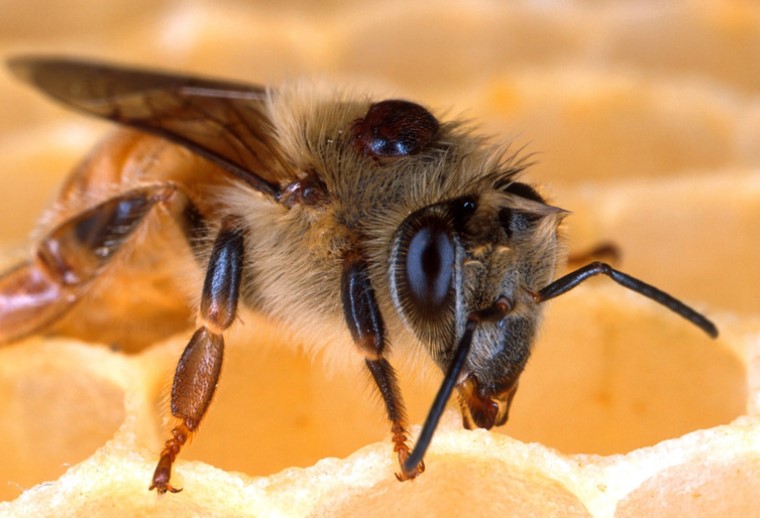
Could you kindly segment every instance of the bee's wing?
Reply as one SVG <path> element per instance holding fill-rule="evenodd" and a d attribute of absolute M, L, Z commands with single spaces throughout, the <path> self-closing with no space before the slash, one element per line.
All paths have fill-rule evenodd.
<path fill-rule="evenodd" d="M 247 84 L 212 80 L 184 75 L 177 75 L 62 58 L 40 57 L 20 57 L 8 61 L 9 68 L 18 76 L 59 101 L 86 112 L 169 139 L 207 158 L 261 192 L 277 197 L 282 185 L 296 179 L 283 154 L 266 111 L 267 94 L 264 88 Z"/>

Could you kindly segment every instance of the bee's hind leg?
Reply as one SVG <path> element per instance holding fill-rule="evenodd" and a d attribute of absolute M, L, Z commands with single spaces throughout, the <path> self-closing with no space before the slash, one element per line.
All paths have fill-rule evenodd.
<path fill-rule="evenodd" d="M 171 392 L 171 414 L 180 421 L 171 431 L 172 437 L 166 441 L 152 479 L 149 489 L 156 489 L 159 493 L 182 491 L 170 485 L 171 469 L 176 457 L 192 433 L 196 431 L 211 401 L 217 385 L 222 364 L 224 347 L 223 333 L 234 321 L 237 309 L 244 257 L 244 236 L 234 217 L 224 219 L 213 246 L 208 263 L 202 294 L 199 315 L 199 326 L 186 347 L 178 363 Z"/>
<path fill-rule="evenodd" d="M 134 189 L 109 199 L 74 216 L 60 224 L 42 238 L 32 258 L 0 275 L 0 344 L 18 340 L 43 329 L 57 320 L 70 309 L 156 204 L 166 201 L 174 194 L 176 188 L 169 184 L 158 184 Z"/>

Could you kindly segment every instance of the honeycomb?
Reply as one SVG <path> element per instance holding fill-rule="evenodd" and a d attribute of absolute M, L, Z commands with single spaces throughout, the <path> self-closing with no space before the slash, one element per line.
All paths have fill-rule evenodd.
<path fill-rule="evenodd" d="M 0 516 L 462 516 L 760 516 L 760 249 L 756 227 L 760 212 L 760 7 L 755 2 L 691 0 L 671 4 L 625 1 L 427 3 L 422 0 L 378 2 L 219 2 L 161 1 L 49 3 L 10 0 L 0 20 L 1 55 L 38 51 L 83 55 L 270 84 L 305 76 L 416 101 L 479 121 L 483 130 L 538 154 L 526 177 L 572 214 L 565 228 L 571 253 L 611 240 L 622 250 L 621 268 L 688 301 L 715 320 L 722 334 L 715 342 L 649 301 L 599 278 L 552 302 L 507 425 L 493 432 L 463 430 L 455 408 L 445 415 L 426 458 L 427 472 L 413 482 L 399 484 L 382 409 L 355 358 L 339 368 L 284 339 L 270 323 L 250 314 L 231 334 L 217 397 L 192 444 L 183 451 L 173 476 L 184 492 L 160 497 L 146 490 L 167 429 L 168 393 L 174 366 L 188 338 L 189 309 L 169 307 L 136 337 L 134 329 L 121 336 L 107 325 L 151 318 L 108 305 L 86 304 L 80 311 L 104 313 L 99 329 L 82 328 L 74 314 L 48 335 L 0 347 Z M 6 265 L 26 253 L 27 236 L 66 173 L 107 129 L 107 125 L 63 110 L 0 73 L 0 240 Z M 422 422 L 441 376 L 433 371 L 421 375 L 396 356 L 412 423 Z"/>

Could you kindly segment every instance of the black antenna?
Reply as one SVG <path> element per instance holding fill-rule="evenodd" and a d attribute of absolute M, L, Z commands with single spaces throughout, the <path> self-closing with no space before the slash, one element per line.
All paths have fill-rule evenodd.
<path fill-rule="evenodd" d="M 478 325 L 483 322 L 501 320 L 511 311 L 513 304 L 505 298 L 500 298 L 490 307 L 470 313 L 467 320 L 464 333 L 458 345 L 453 359 L 449 366 L 438 392 L 435 398 L 414 448 L 405 461 L 402 467 L 403 474 L 413 473 L 422 460 L 430 444 L 433 435 L 461 371 L 464 365 L 470 349 L 474 332 Z"/>
<path fill-rule="evenodd" d="M 661 304 L 692 323 L 713 338 L 718 337 L 718 330 L 714 323 L 698 312 L 672 296 L 655 287 L 629 275 L 615 269 L 605 263 L 596 261 L 580 268 L 554 281 L 534 295 L 534 300 L 539 303 L 543 302 L 561 295 L 577 286 L 584 281 L 595 275 L 604 274 L 619 284 Z"/>

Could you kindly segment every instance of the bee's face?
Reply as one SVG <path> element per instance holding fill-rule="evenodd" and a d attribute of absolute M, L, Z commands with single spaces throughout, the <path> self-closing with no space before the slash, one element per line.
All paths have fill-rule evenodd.
<path fill-rule="evenodd" d="M 513 180 L 517 169 L 496 158 L 456 124 L 440 125 L 432 114 L 420 106 L 406 101 L 386 101 L 370 105 L 360 118 L 344 117 L 339 125 L 349 131 L 331 131 L 349 140 L 339 147 L 342 157 L 319 157 L 321 164 L 350 164 L 354 169 L 349 176 L 337 167 L 334 175 L 324 174 L 327 192 L 338 193 L 340 223 L 357 226 L 377 272 L 373 279 L 379 293 L 387 292 L 394 312 L 444 372 L 450 363 L 470 313 L 492 306 L 500 297 L 509 300 L 513 309 L 508 317 L 479 328 L 473 337 L 472 350 L 457 384 L 467 425 L 487 428 L 504 422 L 519 377 L 528 358 L 540 310 L 527 296 L 549 283 L 554 274 L 558 253 L 557 228 L 565 212 L 550 206 L 528 185 Z M 313 149 L 327 149 L 326 145 L 309 146 Z"/>
<path fill-rule="evenodd" d="M 528 358 L 541 311 L 527 295 L 546 284 L 554 272 L 557 255 L 557 226 L 564 212 L 545 205 L 535 192 L 524 184 L 512 183 L 499 190 L 459 197 L 417 210 L 407 217 L 396 231 L 391 251 L 389 282 L 395 308 L 442 369 L 450 364 L 456 345 L 464 332 L 468 314 L 490 307 L 499 299 L 508 300 L 513 311 L 507 317 L 479 328 L 474 335 L 471 353 L 457 383 L 466 424 L 485 428 L 504 423 L 520 375 Z"/>

